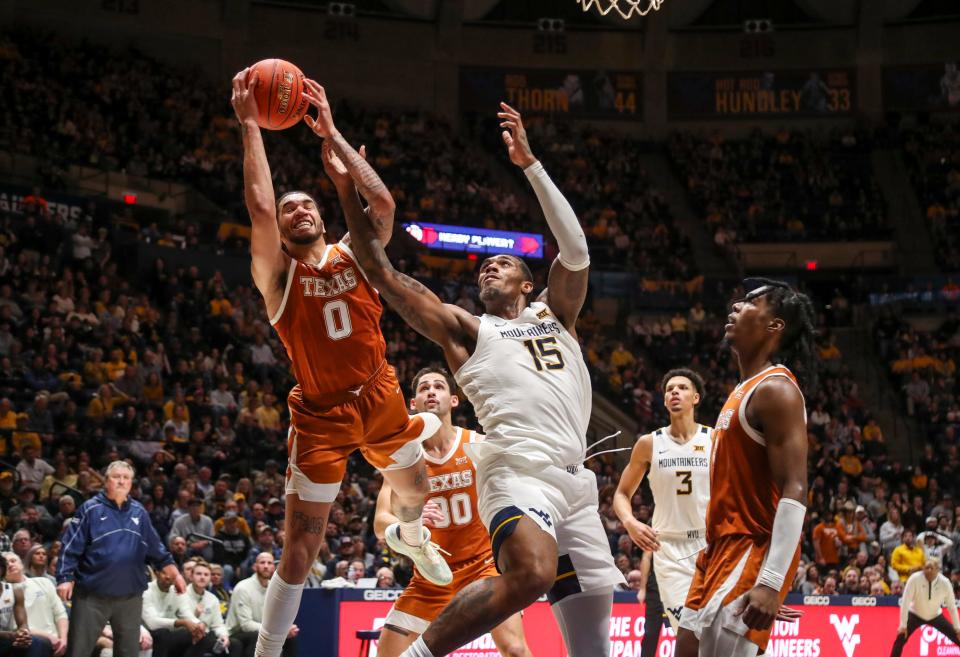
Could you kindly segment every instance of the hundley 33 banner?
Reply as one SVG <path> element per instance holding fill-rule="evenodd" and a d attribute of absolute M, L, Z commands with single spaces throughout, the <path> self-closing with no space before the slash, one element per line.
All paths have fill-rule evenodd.
<path fill-rule="evenodd" d="M 899 620 L 899 607 L 819 606 L 795 605 L 806 613 L 795 623 L 777 622 L 763 657 L 878 657 L 888 655 L 895 639 Z M 380 629 L 391 606 L 389 601 L 367 602 L 351 601 L 340 604 L 339 655 L 358 654 L 359 642 L 355 637 L 356 629 Z M 615 602 L 610 625 L 611 647 L 609 657 L 640 657 L 640 647 L 645 631 L 644 604 Z M 547 602 L 537 602 L 524 612 L 523 622 L 528 643 L 533 654 L 554 657 L 567 657 L 558 629 Z M 903 657 L 960 657 L 960 649 L 934 628 L 925 626 L 912 635 L 903 652 Z M 452 653 L 450 657 L 498 657 L 498 652 L 490 635 L 486 635 Z M 657 657 L 673 657 L 675 649 L 675 633 L 668 627 L 661 629 L 661 637 Z M 375 645 L 369 653 L 370 657 L 376 657 Z"/>
<path fill-rule="evenodd" d="M 668 117 L 672 120 L 686 120 L 825 117 L 851 115 L 856 107 L 854 69 L 808 69 L 746 72 L 670 72 L 667 77 L 667 99 Z"/>

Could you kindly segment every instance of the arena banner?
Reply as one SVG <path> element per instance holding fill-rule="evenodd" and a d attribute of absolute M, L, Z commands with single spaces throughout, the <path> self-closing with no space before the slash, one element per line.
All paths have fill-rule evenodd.
<path fill-rule="evenodd" d="M 936 64 L 885 68 L 883 72 L 883 102 L 885 109 L 904 111 L 960 111 L 960 74 L 956 61 Z"/>
<path fill-rule="evenodd" d="M 509 254 L 518 256 L 538 259 L 543 258 L 544 239 L 542 234 L 526 233 L 451 225 L 417 222 L 403 224 L 404 229 L 416 240 L 431 249 L 477 253 Z"/>
<path fill-rule="evenodd" d="M 561 114 L 577 118 L 642 120 L 642 73 L 634 71 L 499 68 L 481 67 L 462 67 L 460 71 L 460 110 L 484 112 L 494 111 L 502 100 L 524 113 L 533 114 Z"/>
<path fill-rule="evenodd" d="M 667 76 L 667 109 L 669 120 L 694 120 L 819 117 L 844 116 L 852 114 L 856 108 L 856 94 L 855 73 L 853 69 L 802 69 L 788 70 L 736 72 L 717 71 L 695 72 L 670 72 Z"/>
<path fill-rule="evenodd" d="M 89 199 L 56 192 L 48 193 L 44 192 L 40 195 L 47 201 L 49 210 L 53 214 L 59 214 L 63 220 L 71 219 L 78 220 L 83 216 L 84 209 Z M 14 215 L 23 215 L 25 212 L 23 204 L 23 199 L 31 195 L 32 191 L 26 187 L 3 185 L 0 188 L 0 211 L 8 212 Z"/>
<path fill-rule="evenodd" d="M 794 605 L 805 613 L 796 623 L 776 622 L 765 656 L 770 657 L 876 657 L 889 654 L 899 621 L 899 607 L 891 605 L 875 606 L 880 599 L 868 597 L 840 598 L 844 605 L 834 605 L 829 597 L 807 596 L 809 604 Z M 360 644 L 355 631 L 362 629 L 380 629 L 398 591 L 372 591 L 363 593 L 378 600 L 361 601 L 355 598 L 357 591 L 340 603 L 338 655 L 357 655 Z M 632 594 L 617 594 L 610 625 L 611 650 L 609 657 L 639 657 L 641 642 L 645 632 L 644 605 L 626 601 Z M 558 629 L 547 602 L 537 602 L 524 613 L 524 627 L 532 654 L 567 657 Z M 933 628 L 925 627 L 912 635 L 903 652 L 904 657 L 933 657 L 960 656 L 960 649 Z M 487 635 L 452 653 L 452 657 L 497 657 L 498 653 L 491 638 Z M 657 657 L 673 657 L 675 648 L 675 633 L 668 627 L 661 629 L 661 639 Z M 369 653 L 370 657 L 376 657 L 375 644 Z"/>

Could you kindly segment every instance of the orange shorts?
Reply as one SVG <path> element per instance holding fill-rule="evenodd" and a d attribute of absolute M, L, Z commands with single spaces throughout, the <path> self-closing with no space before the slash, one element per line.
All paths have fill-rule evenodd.
<path fill-rule="evenodd" d="M 403 469 L 415 465 L 422 455 L 421 443 L 440 427 L 440 419 L 428 412 L 409 416 L 405 399 L 392 366 L 384 364 L 366 383 L 353 390 L 313 397 L 303 394 L 298 384 L 289 393 L 290 427 L 288 438 L 289 464 L 287 470 L 286 493 L 295 493 L 303 500 L 314 502 L 333 502 L 339 490 L 344 477 L 348 456 L 358 448 L 369 463 L 379 470 Z"/>
<path fill-rule="evenodd" d="M 762 631 L 748 629 L 737 614 L 742 606 L 742 599 L 754 586 L 759 575 L 769 547 L 769 543 L 756 543 L 751 536 L 737 535 L 723 536 L 710 544 L 698 557 L 693 579 L 680 618 L 680 627 L 687 628 L 701 638 L 706 628 L 718 623 L 732 632 L 740 635 L 763 650 L 769 641 L 770 629 Z M 786 578 L 780 594 L 781 605 L 792 585 L 792 576 Z M 799 545 L 788 573 L 795 573 L 799 561 L 800 551 Z"/>
<path fill-rule="evenodd" d="M 449 586 L 438 586 L 425 579 L 416 570 L 408 586 L 404 589 L 385 619 L 385 624 L 422 634 L 443 609 L 453 598 L 456 593 L 471 583 L 485 578 L 498 576 L 492 553 L 487 550 L 483 555 L 458 563 L 450 564 L 454 579 Z"/>

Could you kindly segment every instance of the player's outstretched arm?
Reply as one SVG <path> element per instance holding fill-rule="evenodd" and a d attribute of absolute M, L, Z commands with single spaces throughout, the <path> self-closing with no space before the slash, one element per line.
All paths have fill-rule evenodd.
<path fill-rule="evenodd" d="M 787 576 L 792 576 L 791 565 L 801 537 L 806 510 L 807 490 L 807 439 L 803 397 L 795 384 L 784 377 L 771 377 L 762 383 L 755 391 L 747 409 L 748 420 L 763 433 L 772 477 L 781 492 L 781 497 L 773 524 L 771 540 L 764 566 L 757 579 L 757 584 L 746 597 L 742 620 L 750 629 L 765 629 L 770 627 L 779 609 L 779 593 Z"/>
<path fill-rule="evenodd" d="M 369 221 L 369 208 L 364 209 L 353 180 L 342 161 L 337 155 L 330 140 L 324 140 L 322 148 L 322 154 L 324 169 L 336 188 L 339 201 L 346 217 L 355 217 L 359 220 Z M 392 233 L 392 221 L 389 230 L 375 231 L 378 238 L 386 245 L 390 240 Z M 358 153 L 361 158 L 366 158 L 365 146 L 361 146 Z M 343 239 L 348 243 L 352 242 L 349 232 Z"/>
<path fill-rule="evenodd" d="M 305 115 L 304 120 L 313 132 L 324 139 L 324 145 L 336 155 L 336 161 L 331 160 L 327 150 L 324 154 L 324 168 L 337 187 L 338 195 L 342 204 L 347 200 L 353 206 L 352 196 L 359 192 L 368 203 L 366 213 L 380 240 L 385 244 L 389 242 L 393 230 L 395 203 L 389 190 L 375 171 L 365 159 L 365 152 L 357 152 L 335 127 L 330 106 L 323 87 L 309 78 L 305 83 L 304 96 L 318 111 L 317 119 Z M 349 177 L 355 187 L 351 191 L 344 183 L 343 176 Z"/>
<path fill-rule="evenodd" d="M 243 147 L 244 200 L 251 218 L 252 230 L 251 242 L 252 274 L 257 286 L 265 295 L 276 286 L 283 287 L 277 278 L 286 271 L 287 261 L 284 253 L 277 224 L 274 190 L 269 166 L 260 129 L 256 121 L 258 111 L 254 90 L 258 80 L 258 75 L 247 68 L 235 75 L 232 82 L 231 103 L 240 122 Z"/>
<path fill-rule="evenodd" d="M 630 460 L 622 473 L 613 498 L 613 506 L 615 513 L 633 541 L 644 551 L 654 551 L 659 549 L 660 545 L 655 532 L 649 525 L 642 523 L 634 517 L 631 499 L 639 487 L 649 467 L 652 456 L 652 434 L 645 434 L 639 438 L 632 451 Z"/>
<path fill-rule="evenodd" d="M 539 299 L 544 301 L 568 330 L 573 331 L 588 290 L 589 276 L 589 255 L 585 236 L 574 211 L 567 200 L 553 182 L 531 150 L 520 112 L 502 102 L 498 116 L 501 120 L 502 136 L 512 162 L 522 168 L 537 196 L 549 227 L 559 246 L 559 254 L 556 260 L 552 263 L 548 278 L 548 286 Z"/>

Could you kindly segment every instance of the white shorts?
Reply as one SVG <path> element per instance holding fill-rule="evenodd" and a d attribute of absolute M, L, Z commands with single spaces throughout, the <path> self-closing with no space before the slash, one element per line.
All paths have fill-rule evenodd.
<path fill-rule="evenodd" d="M 615 566 L 607 537 L 598 513 L 598 493 L 595 474 L 582 466 L 574 472 L 555 466 L 547 466 L 532 472 L 504 463 L 502 459 L 489 459 L 478 470 L 479 514 L 490 532 L 495 557 L 503 541 L 511 534 L 520 518 L 527 516 L 556 540 L 559 554 L 557 579 L 547 596 L 551 604 L 577 593 L 607 589 L 626 583 L 623 576 Z"/>
<path fill-rule="evenodd" d="M 706 546 L 705 538 L 692 539 L 660 537 L 661 549 L 653 553 L 653 567 L 660 596 L 667 617 L 673 629 L 677 630 L 681 613 L 694 575 L 696 560 L 699 554 Z"/>
<path fill-rule="evenodd" d="M 759 651 L 757 644 L 732 630 L 725 627 L 721 617 L 724 614 L 718 614 L 710 625 L 702 627 L 698 635 L 699 641 L 699 648 L 698 657 L 756 657 Z"/>

